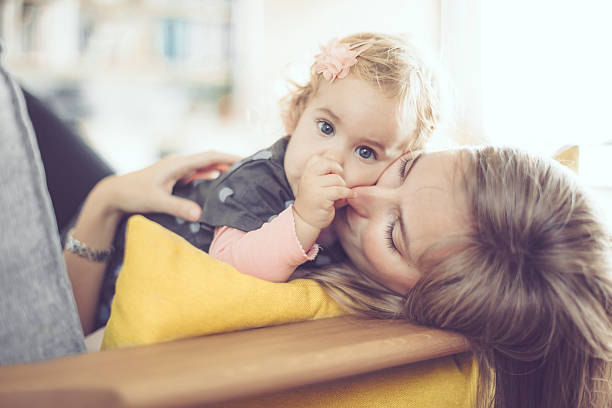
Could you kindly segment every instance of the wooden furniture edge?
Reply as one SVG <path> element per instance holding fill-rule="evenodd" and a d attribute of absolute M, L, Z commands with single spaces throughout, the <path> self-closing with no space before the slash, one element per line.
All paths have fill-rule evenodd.
<path fill-rule="evenodd" d="M 457 334 L 410 324 L 402 321 L 376 320 L 344 316 L 179 340 L 147 346 L 142 346 L 70 356 L 45 362 L 0 367 L 0 406 L 25 407 L 37 405 L 71 407 L 179 407 L 209 404 L 279 391 L 302 385 L 317 383 L 467 351 L 470 347 L 465 338 Z"/>

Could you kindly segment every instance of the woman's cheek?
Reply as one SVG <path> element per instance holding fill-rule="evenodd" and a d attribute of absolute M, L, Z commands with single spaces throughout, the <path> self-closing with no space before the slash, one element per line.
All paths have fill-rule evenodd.
<path fill-rule="evenodd" d="M 362 246 L 364 254 L 367 259 L 370 263 L 375 260 L 377 257 L 382 255 L 380 249 L 384 242 L 380 242 L 384 239 L 383 233 L 379 233 L 373 228 L 366 228 L 362 237 Z"/>

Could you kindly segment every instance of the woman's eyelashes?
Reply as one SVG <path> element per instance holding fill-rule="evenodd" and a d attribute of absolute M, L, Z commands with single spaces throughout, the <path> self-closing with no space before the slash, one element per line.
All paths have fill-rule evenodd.
<path fill-rule="evenodd" d="M 393 237 L 394 225 L 395 227 L 396 220 L 392 220 L 385 228 L 385 238 L 387 245 L 387 247 L 393 251 L 394 252 L 399 252 L 395 244 Z"/>
<path fill-rule="evenodd" d="M 406 176 L 408 166 L 412 161 L 412 156 L 408 155 L 404 156 L 400 158 L 399 171 L 398 169 L 400 179 L 403 180 Z"/>
<path fill-rule="evenodd" d="M 411 168 L 414 164 L 421 156 L 420 154 L 410 154 L 402 156 L 399 160 L 398 175 L 403 184 L 403 182 L 407 176 Z M 399 218 L 393 218 L 385 227 L 385 240 L 389 249 L 395 253 L 401 254 L 395 243 L 393 235 L 397 222 L 401 222 Z"/>
<path fill-rule="evenodd" d="M 398 174 L 401 182 L 403 183 L 411 169 L 420 158 L 423 155 L 420 153 L 414 153 L 412 154 L 408 154 L 403 156 L 399 159 Z"/>
<path fill-rule="evenodd" d="M 332 136 L 336 133 L 335 132 L 333 125 L 328 122 L 324 120 L 318 120 L 317 123 L 320 132 L 326 136 Z"/>

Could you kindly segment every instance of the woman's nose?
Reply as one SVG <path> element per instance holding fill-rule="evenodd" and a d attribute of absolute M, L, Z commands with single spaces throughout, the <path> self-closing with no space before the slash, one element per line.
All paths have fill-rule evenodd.
<path fill-rule="evenodd" d="M 384 207 L 392 198 L 391 190 L 389 189 L 377 186 L 365 186 L 363 187 L 354 187 L 353 190 L 356 194 L 356 197 L 347 199 L 347 202 L 350 207 L 362 217 L 369 218 Z"/>

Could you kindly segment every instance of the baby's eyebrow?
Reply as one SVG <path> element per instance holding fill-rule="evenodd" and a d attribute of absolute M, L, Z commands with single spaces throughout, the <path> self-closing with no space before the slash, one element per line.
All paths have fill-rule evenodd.
<path fill-rule="evenodd" d="M 378 141 L 374 139 L 363 137 L 365 138 L 360 138 L 359 143 L 361 143 L 372 146 L 376 147 L 379 150 L 386 155 L 386 147 Z"/>
<path fill-rule="evenodd" d="M 331 119 L 335 122 L 341 122 L 341 120 L 339 116 L 335 114 L 332 110 L 326 107 L 323 107 L 315 109 L 331 117 Z"/>

